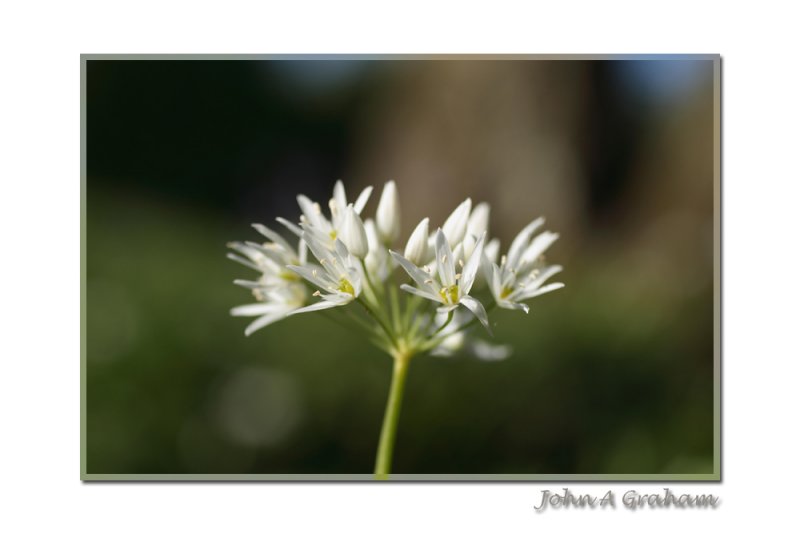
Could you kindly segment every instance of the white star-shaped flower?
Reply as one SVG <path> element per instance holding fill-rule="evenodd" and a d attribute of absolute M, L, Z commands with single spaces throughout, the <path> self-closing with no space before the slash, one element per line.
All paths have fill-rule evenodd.
<path fill-rule="evenodd" d="M 529 306 L 521 302 L 564 287 L 564 283 L 554 283 L 542 285 L 552 276 L 562 271 L 562 267 L 558 265 L 544 266 L 541 256 L 550 245 L 558 239 L 558 234 L 546 231 L 531 239 L 533 233 L 544 224 L 544 218 L 538 218 L 526 226 L 514 239 L 506 256 L 502 257 L 499 266 L 484 255 L 484 270 L 491 291 L 498 305 L 507 309 L 518 309 L 529 313 Z"/>
<path fill-rule="evenodd" d="M 259 317 L 244 330 L 248 336 L 257 330 L 284 318 L 291 312 L 305 306 L 309 294 L 298 275 L 286 266 L 291 265 L 300 266 L 306 263 L 306 244 L 301 241 L 296 250 L 279 234 L 260 224 L 253 224 L 254 228 L 271 241 L 262 244 L 251 242 L 234 242 L 227 245 L 239 254 L 228 253 L 228 257 L 261 273 L 257 281 L 243 280 L 235 280 L 234 284 L 250 289 L 258 302 L 233 308 L 230 313 L 235 316 L 255 316 Z"/>
<path fill-rule="evenodd" d="M 443 231 L 438 229 L 435 236 L 436 264 L 435 274 L 429 267 L 421 268 L 416 266 L 402 255 L 392 251 L 392 256 L 403 268 L 416 283 L 416 287 L 406 284 L 401 285 L 401 289 L 418 296 L 431 300 L 440 304 L 438 311 L 442 313 L 453 312 L 460 304 L 473 313 L 486 329 L 490 330 L 487 314 L 481 302 L 469 295 L 481 260 L 485 234 L 479 238 L 473 254 L 466 263 L 461 265 L 461 272 L 457 274 L 453 252 Z"/>
<path fill-rule="evenodd" d="M 334 241 L 339 238 L 343 227 L 348 221 L 347 215 L 348 205 L 344 187 L 340 180 L 335 183 L 332 197 L 328 203 L 331 216 L 329 220 L 323 213 L 320 204 L 311 200 L 303 194 L 297 196 L 298 204 L 302 212 L 301 223 L 311 227 L 328 236 L 326 243 L 327 248 L 334 248 Z M 373 187 L 368 185 L 361 193 L 352 205 L 355 214 L 360 215 L 370 197 Z M 302 228 L 296 224 L 283 218 L 276 219 L 299 237 L 303 234 Z"/>
<path fill-rule="evenodd" d="M 320 310 L 348 304 L 360 295 L 362 282 L 362 272 L 355 257 L 351 254 L 341 240 L 335 239 L 333 250 L 327 247 L 328 237 L 312 226 L 302 223 L 303 231 L 302 236 L 314 256 L 319 262 L 319 266 L 308 265 L 304 266 L 288 266 L 290 270 L 298 274 L 321 290 L 315 292 L 314 296 L 322 297 L 320 302 L 293 311 L 289 314 L 294 314 Z"/>

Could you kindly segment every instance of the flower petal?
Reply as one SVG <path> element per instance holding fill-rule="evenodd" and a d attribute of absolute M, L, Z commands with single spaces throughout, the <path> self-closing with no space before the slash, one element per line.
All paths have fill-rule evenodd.
<path fill-rule="evenodd" d="M 229 311 L 232 316 L 257 316 L 267 314 L 271 314 L 286 310 L 288 306 L 286 304 L 266 303 L 254 303 L 250 304 L 247 304 L 235 307 Z"/>
<path fill-rule="evenodd" d="M 331 308 L 347 304 L 350 301 L 346 300 L 328 300 L 326 299 L 305 307 L 291 311 L 286 316 L 322 310 Z"/>
<path fill-rule="evenodd" d="M 543 253 L 559 238 L 559 234 L 547 231 L 534 238 L 526 249 L 522 256 L 522 260 L 527 263 L 534 263 L 539 257 Z"/>
<path fill-rule="evenodd" d="M 492 238 L 484 247 L 484 253 L 487 259 L 492 263 L 496 263 L 499 254 L 500 242 L 498 238 Z"/>
<path fill-rule="evenodd" d="M 564 283 L 553 283 L 532 291 L 525 291 L 517 298 L 520 300 L 527 300 L 541 295 L 547 293 L 551 292 L 564 287 Z"/>
<path fill-rule="evenodd" d="M 431 275 L 418 267 L 401 255 L 391 250 L 390 253 L 394 259 L 420 287 L 425 287 L 432 286 L 431 291 L 438 292 L 440 285 L 434 280 L 432 279 Z M 428 281 L 433 280 L 432 284 Z"/>
<path fill-rule="evenodd" d="M 546 281 L 553 276 L 563 271 L 563 267 L 560 265 L 550 265 L 537 274 L 531 281 L 527 284 L 525 289 L 534 289 L 538 288 Z"/>
<path fill-rule="evenodd" d="M 466 295 L 460 298 L 460 303 L 473 313 L 490 334 L 492 336 L 492 331 L 488 321 L 488 317 L 484 307 L 478 300 L 468 295 Z"/>
<path fill-rule="evenodd" d="M 503 299 L 498 301 L 498 305 L 503 308 L 511 310 L 523 310 L 526 314 L 529 313 L 529 306 L 523 303 L 515 302 L 511 301 L 507 299 Z"/>
<path fill-rule="evenodd" d="M 410 285 L 406 284 L 401 284 L 400 288 L 405 291 L 415 295 L 424 298 L 440 303 L 441 301 L 438 295 L 434 292 L 426 291 Z"/>
<path fill-rule="evenodd" d="M 507 265 L 510 270 L 515 270 L 524 250 L 528 245 L 530 238 L 535 231 L 544 224 L 544 217 L 540 217 L 528 224 L 514 239 L 509 249 L 507 256 Z"/>
<path fill-rule="evenodd" d="M 436 249 L 437 271 L 443 287 L 449 287 L 456 284 L 455 269 L 454 260 L 451 248 L 443 231 L 439 229 L 436 234 Z"/>
<path fill-rule="evenodd" d="M 337 283 L 322 267 L 316 266 L 299 266 L 289 265 L 286 269 L 293 271 L 321 289 L 328 291 L 330 291 L 332 287 L 336 287 Z"/>
<path fill-rule="evenodd" d="M 466 264 L 463 268 L 461 273 L 461 277 L 459 281 L 459 287 L 461 295 L 468 294 L 471 289 L 474 282 L 477 271 L 483 256 L 483 245 L 485 238 L 485 231 L 478 240 L 472 254 Z"/>
<path fill-rule="evenodd" d="M 296 224 L 285 219 L 281 217 L 276 217 L 276 221 L 281 224 L 288 229 L 293 233 L 301 238 L 303 230 Z"/>
<path fill-rule="evenodd" d="M 442 229 L 451 247 L 455 247 L 456 244 L 462 240 L 466 232 L 468 222 L 472 203 L 471 199 L 467 198 L 453 211 L 442 226 Z"/>
<path fill-rule="evenodd" d="M 294 250 L 285 239 L 281 235 L 262 224 L 258 223 L 253 223 L 252 227 L 264 236 L 266 237 L 274 243 L 285 249 L 289 251 Z"/>
<path fill-rule="evenodd" d="M 342 213 L 346 207 L 347 203 L 345 189 L 343 184 L 341 180 L 337 180 L 334 186 L 333 193 L 333 199 L 336 205 L 337 209 Z"/>
<path fill-rule="evenodd" d="M 414 264 L 419 265 L 425 263 L 427 257 L 429 225 L 429 219 L 426 217 L 417 225 L 409 238 L 404 251 L 404 256 Z"/>
<path fill-rule="evenodd" d="M 283 312 L 278 313 L 263 315 L 248 325 L 245 330 L 245 335 L 249 336 L 256 331 L 282 319 L 284 319 L 287 315 L 286 310 L 281 311 Z"/>
<path fill-rule="evenodd" d="M 489 204 L 485 202 L 481 202 L 473 209 L 468 220 L 466 234 L 477 238 L 488 230 L 488 226 L 490 210 Z"/>
<path fill-rule="evenodd" d="M 354 205 L 355 212 L 360 215 L 369 199 L 369 198 L 373 189 L 372 185 L 364 189 L 357 199 Z"/>
<path fill-rule="evenodd" d="M 231 253 L 227 253 L 226 256 L 227 258 L 237 262 L 250 268 L 254 270 L 261 271 L 261 268 L 253 262 L 250 261 L 235 254 Z"/>

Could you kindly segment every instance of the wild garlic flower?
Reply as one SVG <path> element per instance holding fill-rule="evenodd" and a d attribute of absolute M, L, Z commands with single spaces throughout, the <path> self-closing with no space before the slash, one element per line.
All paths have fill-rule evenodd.
<path fill-rule="evenodd" d="M 338 233 L 339 237 L 345 244 L 350 254 L 360 259 L 365 259 L 369 251 L 369 242 L 364 224 L 355 210 L 354 206 L 351 204 L 346 208 L 342 223 Z"/>
<path fill-rule="evenodd" d="M 394 265 L 390 258 L 388 250 L 381 242 L 375 222 L 371 219 L 367 219 L 364 223 L 368 241 L 369 251 L 365 259 L 365 264 L 369 275 L 382 282 L 386 280 L 393 270 Z"/>
<path fill-rule="evenodd" d="M 404 283 L 400 286 L 404 291 L 441 304 L 437 311 L 441 313 L 451 312 L 462 305 L 474 314 L 487 330 L 491 330 L 486 312 L 480 301 L 469 295 L 481 260 L 484 235 L 480 237 L 471 258 L 466 263 L 460 262 L 461 272 L 456 274 L 456 263 L 452 250 L 443 230 L 439 229 L 435 235 L 436 257 L 435 274 L 438 274 L 438 281 L 429 267 L 421 269 L 396 252 L 391 252 L 393 257 L 417 284 L 417 288 Z"/>
<path fill-rule="evenodd" d="M 318 230 L 329 237 L 326 247 L 332 248 L 343 227 L 347 223 L 353 224 L 352 218 L 347 218 L 348 204 L 344 187 L 342 181 L 337 181 L 334 187 L 333 196 L 328 203 L 331 218 L 329 219 L 323 214 L 321 206 L 307 197 L 301 194 L 297 196 L 297 201 L 302 212 L 300 219 L 305 224 Z M 370 186 L 364 189 L 352 205 L 355 214 L 360 215 L 369 199 L 374 187 Z M 300 238 L 303 230 L 296 224 L 282 218 L 276 219 Z"/>
<path fill-rule="evenodd" d="M 385 184 L 376 212 L 376 227 L 381 242 L 388 246 L 400 235 L 400 214 L 398 192 L 394 181 L 390 181 Z"/>
<path fill-rule="evenodd" d="M 335 183 L 327 217 L 319 204 L 300 194 L 297 198 L 301 213 L 298 223 L 280 218 L 276 219 L 299 239 L 297 247 L 264 225 L 253 225 L 266 242 L 233 242 L 228 257 L 260 273 L 257 280 L 235 280 L 236 284 L 250 290 L 257 302 L 232 308 L 231 315 L 257 317 L 245 330 L 246 335 L 291 315 L 314 311 L 339 315 L 395 360 L 393 380 L 381 433 L 375 471 L 380 479 L 389 474 L 395 431 L 407 368 L 412 357 L 424 353 L 448 356 L 462 351 L 483 360 L 502 360 L 510 354 L 511 348 L 478 338 L 471 326 L 480 322 L 491 335 L 488 313 L 495 307 L 530 310 L 523 301 L 564 286 L 560 283 L 543 284 L 562 269 L 559 265 L 545 266 L 542 254 L 559 237 L 551 231 L 532 236 L 544 223 L 538 218 L 522 230 L 498 265 L 499 241 L 488 237 L 490 208 L 485 202 L 474 206 L 468 197 L 431 233 L 430 218 L 422 219 L 408 237 L 402 254 L 390 249 L 401 237 L 400 205 L 396 184 L 391 181 L 384 186 L 374 218 L 361 218 L 373 188 L 365 188 L 354 203 L 348 203 L 342 182 Z"/>
<path fill-rule="evenodd" d="M 529 311 L 526 300 L 562 287 L 561 283 L 544 284 L 562 269 L 559 265 L 546 266 L 541 255 L 559 236 L 551 231 L 533 235 L 545 222 L 540 218 L 527 225 L 516 237 L 498 265 L 499 241 L 488 237 L 491 208 L 485 201 L 473 206 L 471 198 L 462 201 L 433 233 L 428 218 L 421 219 L 407 239 L 402 255 L 389 248 L 400 236 L 400 210 L 397 186 L 392 180 L 384 185 L 374 218 L 361 218 L 373 188 L 365 187 L 354 203 L 348 203 L 342 181 L 337 181 L 328 204 L 329 217 L 324 214 L 320 205 L 303 195 L 296 196 L 301 212 L 299 223 L 278 217 L 278 221 L 300 239 L 295 247 L 278 233 L 260 224 L 253 225 L 267 242 L 235 242 L 228 245 L 238 254 L 228 254 L 231 258 L 259 272 L 258 280 L 235 280 L 236 284 L 251 290 L 257 303 L 234 307 L 232 315 L 258 317 L 246 330 L 247 334 L 290 315 L 339 307 L 358 301 L 370 320 L 376 321 L 375 332 L 385 349 L 391 352 L 445 352 L 459 340 L 468 339 L 452 328 L 465 329 L 472 325 L 462 317 L 471 317 L 491 332 L 485 299 L 488 295 L 491 306 Z M 399 298 L 395 288 L 438 305 L 430 311 L 412 300 Z M 401 266 L 414 285 L 398 280 L 395 265 Z M 308 249 L 314 258 L 309 263 Z"/>
<path fill-rule="evenodd" d="M 304 230 L 302 236 L 314 256 L 319 261 L 319 265 L 291 266 L 286 267 L 318 288 L 313 295 L 323 299 L 317 303 L 291 311 L 289 315 L 300 313 L 327 309 L 348 304 L 360 296 L 362 285 L 362 273 L 354 257 L 340 239 L 336 239 L 332 250 L 327 247 L 329 237 L 313 227 L 301 222 Z M 325 291 L 324 295 L 320 290 Z"/>
<path fill-rule="evenodd" d="M 468 198 L 460 204 L 447 219 L 442 226 L 441 230 L 446 238 L 448 243 L 451 248 L 455 248 L 463 239 L 466 233 L 468 223 L 471 209 L 472 199 Z"/>
<path fill-rule="evenodd" d="M 493 296 L 498 306 L 509 309 L 518 309 L 529 313 L 529 306 L 521 302 L 563 287 L 564 283 L 553 283 L 543 286 L 544 282 L 563 270 L 560 265 L 545 266 L 542 255 L 558 238 L 558 234 L 546 231 L 531 239 L 532 235 L 544 224 L 544 218 L 538 218 L 527 225 L 512 242 L 507 255 L 503 256 L 499 266 L 492 260 L 484 257 L 484 270 Z"/>
<path fill-rule="evenodd" d="M 251 290 L 258 303 L 239 306 L 232 309 L 231 314 L 235 316 L 259 316 L 244 331 L 248 336 L 257 330 L 284 318 L 293 311 L 303 307 L 308 300 L 308 291 L 298 275 L 288 267 L 306 264 L 306 243 L 300 240 L 296 250 L 279 234 L 260 224 L 254 224 L 253 227 L 270 241 L 261 244 L 253 242 L 232 242 L 227 246 L 240 254 L 229 253 L 227 257 L 261 273 L 257 281 L 243 280 L 234 280 L 235 284 Z"/>
<path fill-rule="evenodd" d="M 409 238 L 404 251 L 405 258 L 415 265 L 421 265 L 430 261 L 429 252 L 433 248 L 428 246 L 429 238 L 429 219 L 426 217 L 419 223 Z"/>

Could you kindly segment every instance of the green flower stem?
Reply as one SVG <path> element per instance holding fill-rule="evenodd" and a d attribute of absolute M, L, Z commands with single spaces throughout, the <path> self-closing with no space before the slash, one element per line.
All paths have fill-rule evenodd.
<path fill-rule="evenodd" d="M 406 377 L 411 354 L 394 354 L 394 363 L 392 381 L 382 426 L 375 467 L 375 480 L 388 480 L 391 469 L 393 451 Z"/>
<path fill-rule="evenodd" d="M 450 323 L 453 317 L 454 313 L 455 312 L 451 311 L 448 314 L 447 318 L 443 324 L 433 333 L 433 336 L 435 336 L 444 330 Z"/>
<path fill-rule="evenodd" d="M 401 323 L 399 299 L 397 288 L 394 284 L 389 284 L 389 301 L 393 328 L 395 332 L 400 332 L 402 327 Z"/>
<path fill-rule="evenodd" d="M 374 309 L 364 300 L 360 298 L 357 298 L 356 301 L 360 303 L 364 308 L 370 316 L 372 316 L 382 329 L 387 336 L 388 341 L 394 346 L 398 345 L 397 344 L 397 340 L 395 335 L 389 327 L 381 316 L 381 314 Z"/>

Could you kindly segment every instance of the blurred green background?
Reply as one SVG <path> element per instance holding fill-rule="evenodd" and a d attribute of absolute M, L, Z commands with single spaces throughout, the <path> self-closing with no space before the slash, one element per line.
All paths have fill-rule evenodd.
<path fill-rule="evenodd" d="M 506 361 L 486 363 L 469 357 L 417 357 L 411 365 L 395 455 L 395 473 L 711 473 L 713 468 L 713 65 L 710 60 L 659 60 L 623 61 L 464 60 L 432 61 L 155 61 L 89 60 L 86 69 L 87 119 L 87 265 L 86 444 L 88 473 L 371 473 L 391 372 L 391 360 L 356 335 L 312 314 L 294 317 L 244 337 L 247 319 L 228 316 L 230 307 L 252 301 L 248 292 L 230 283 L 253 274 L 225 257 L 225 242 L 257 238 L 249 223 L 273 224 L 276 216 L 297 220 L 296 193 L 327 202 L 335 179 L 342 179 L 350 193 L 394 178 L 401 193 L 404 239 L 423 216 L 438 225 L 465 196 L 492 203 L 491 235 L 500 237 L 504 251 L 521 226 L 542 214 L 562 237 L 548 252 L 549 262 L 563 264 L 566 288 L 531 301 L 531 314 L 495 311 L 496 341 L 513 345 L 515 353 Z M 365 211 L 373 214 L 379 189 Z"/>

